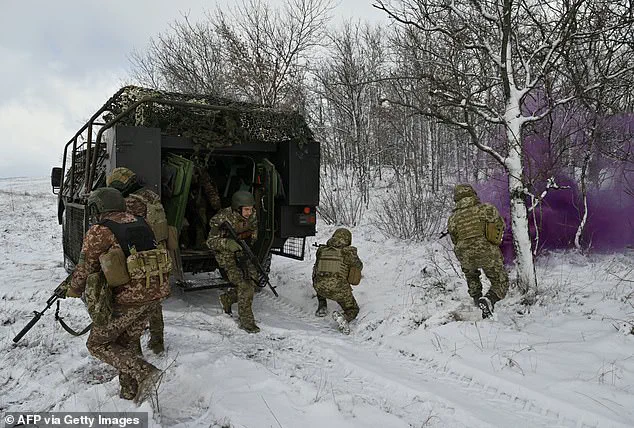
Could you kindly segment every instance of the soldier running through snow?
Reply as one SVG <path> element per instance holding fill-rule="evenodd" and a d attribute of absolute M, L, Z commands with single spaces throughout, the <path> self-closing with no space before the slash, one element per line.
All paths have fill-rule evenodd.
<path fill-rule="evenodd" d="M 242 240 L 251 246 L 257 239 L 257 218 L 255 210 L 255 201 L 252 194 L 247 191 L 238 191 L 233 194 L 231 206 L 220 211 L 211 219 L 209 224 L 210 228 L 207 246 L 214 251 L 216 260 L 225 273 L 228 279 L 235 287 L 220 295 L 220 299 L 224 312 L 228 314 L 232 313 L 231 305 L 238 302 L 239 327 L 250 333 L 257 333 L 261 330 L 256 324 L 252 309 L 252 305 L 258 274 L 250 262 L 244 259 L 240 245 L 234 239 L 228 238 L 228 232 L 221 227 L 226 221 L 230 224 Z"/>
<path fill-rule="evenodd" d="M 144 220 L 127 213 L 124 199 L 118 190 L 111 188 L 100 188 L 91 193 L 87 202 L 87 210 L 93 223 L 85 235 L 79 260 L 66 293 L 66 297 L 80 297 L 85 290 L 87 301 L 100 300 L 98 296 L 107 296 L 99 310 L 92 310 L 93 325 L 86 346 L 93 356 L 119 370 L 120 398 L 133 399 L 138 403 L 144 401 L 154 391 L 162 373 L 158 368 L 143 359 L 137 344 L 151 314 L 156 311 L 161 300 L 169 296 L 169 263 L 166 252 L 157 252 L 152 231 Z M 122 281 L 116 286 L 110 282 L 105 266 L 114 267 L 104 262 L 108 255 L 121 252 L 123 256 L 133 253 L 141 255 L 151 254 L 155 262 L 145 264 L 139 275 L 134 275 L 127 267 L 131 264 L 125 258 L 116 270 Z M 110 300 L 110 289 L 114 295 Z M 105 310 L 110 304 L 112 310 Z M 150 261 L 143 258 L 143 262 Z"/>
<path fill-rule="evenodd" d="M 454 252 L 460 263 L 468 284 L 468 291 L 474 302 L 482 311 L 482 318 L 488 318 L 492 316 L 495 304 L 505 297 L 508 287 L 508 275 L 504 267 L 502 254 L 499 246 L 502 240 L 504 229 L 504 222 L 496 208 L 492 204 L 481 203 L 474 189 L 469 184 L 459 184 L 454 187 L 454 199 L 456 206 L 448 220 L 448 231 L 454 246 Z M 482 285 L 480 279 L 480 268 L 491 281 L 491 286 L 484 297 L 482 294 Z"/>
<path fill-rule="evenodd" d="M 119 190 L 125 199 L 127 211 L 135 216 L 143 217 L 153 230 L 157 243 L 166 246 L 167 234 L 167 222 L 165 212 L 158 194 L 146 187 L 142 187 L 133 171 L 125 167 L 117 167 L 107 176 L 106 181 L 107 186 Z M 155 311 L 150 316 L 149 323 L 150 339 L 147 345 L 154 353 L 158 354 L 164 351 L 164 324 L 162 307 L 159 301 Z"/>
<path fill-rule="evenodd" d="M 327 299 L 333 300 L 341 306 L 343 314 L 337 311 L 332 312 L 333 319 L 337 322 L 340 331 L 346 334 L 350 332 L 348 323 L 355 319 L 359 311 L 359 307 L 353 295 L 349 279 L 351 269 L 356 269 L 360 275 L 363 265 L 358 256 L 356 247 L 352 246 L 352 233 L 347 229 L 339 227 L 325 245 L 320 246 L 317 251 L 315 264 L 313 268 L 313 286 L 317 294 L 318 302 L 318 308 L 315 315 L 319 317 L 325 316 L 327 312 Z"/>

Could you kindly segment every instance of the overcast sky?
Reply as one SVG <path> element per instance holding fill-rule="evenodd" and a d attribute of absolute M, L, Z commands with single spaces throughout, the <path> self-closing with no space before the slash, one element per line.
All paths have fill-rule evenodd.
<path fill-rule="evenodd" d="M 186 13 L 194 20 L 203 15 L 204 11 L 215 9 L 217 4 L 233 4 L 235 0 L 111 0 L 105 1 L 83 0 L 0 0 L 0 178 L 21 176 L 40 177 L 49 175 L 52 166 L 61 166 L 61 155 L 64 145 L 99 107 L 121 86 L 128 83 L 129 53 L 134 49 L 143 50 L 150 38 L 167 29 L 169 23 Z M 334 11 L 335 24 L 343 19 L 361 19 L 375 22 L 386 20 L 382 14 L 371 7 L 372 0 L 340 0 Z M 280 4 L 283 0 L 269 0 L 273 4 Z"/>

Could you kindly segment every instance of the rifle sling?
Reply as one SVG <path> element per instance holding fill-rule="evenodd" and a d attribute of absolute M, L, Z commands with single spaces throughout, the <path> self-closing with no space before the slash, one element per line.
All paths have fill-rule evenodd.
<path fill-rule="evenodd" d="M 91 323 L 80 332 L 78 332 L 73 329 L 64 322 L 62 317 L 60 316 L 59 315 L 60 303 L 58 299 L 55 315 L 55 318 L 65 330 L 69 333 L 74 336 L 81 336 L 90 331 L 91 327 L 92 327 L 92 323 Z"/>

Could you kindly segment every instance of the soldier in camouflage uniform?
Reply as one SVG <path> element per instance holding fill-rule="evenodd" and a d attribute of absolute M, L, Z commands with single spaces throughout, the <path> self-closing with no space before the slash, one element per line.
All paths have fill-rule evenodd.
<path fill-rule="evenodd" d="M 221 199 L 216 185 L 210 176 L 206 168 L 198 166 L 194 169 L 187 208 L 188 226 L 189 230 L 184 232 L 189 240 L 193 239 L 193 242 L 188 245 L 194 248 L 204 248 L 206 240 L 208 236 L 208 220 L 221 209 Z"/>
<path fill-rule="evenodd" d="M 325 245 L 321 245 L 317 251 L 315 264 L 313 270 L 313 286 L 317 294 L 318 302 L 318 308 L 315 315 L 321 317 L 325 316 L 327 312 L 327 298 L 335 301 L 342 307 L 343 315 L 336 311 L 332 313 L 333 319 L 338 323 L 340 331 L 346 334 L 350 333 L 348 323 L 358 316 L 359 307 L 353 295 L 351 286 L 348 282 L 348 273 L 351 267 L 362 270 L 363 264 L 358 256 L 356 247 L 352 246 L 352 233 L 347 229 L 339 227 Z"/>
<path fill-rule="evenodd" d="M 219 265 L 224 271 L 228 279 L 235 287 L 220 295 L 220 301 L 226 314 L 231 314 L 231 306 L 238 302 L 239 327 L 250 333 L 256 333 L 261 331 L 256 324 L 252 310 L 252 304 L 256 283 L 258 276 L 254 266 L 249 262 L 244 260 L 240 245 L 234 240 L 228 237 L 228 232 L 221 227 L 224 222 L 229 222 L 241 239 L 245 240 L 246 244 L 253 244 L 257 239 L 257 219 L 255 209 L 255 201 L 251 193 L 247 191 L 239 191 L 233 194 L 231 207 L 226 208 L 217 213 L 209 222 L 210 230 L 206 245 L 214 251 L 215 257 Z"/>
<path fill-rule="evenodd" d="M 469 294 L 473 299 L 474 303 L 481 309 L 483 318 L 489 318 L 492 314 L 495 303 L 504 298 L 508 288 L 508 276 L 503 264 L 503 259 L 499 245 L 492 244 L 486 237 L 485 230 L 488 224 L 503 222 L 498 211 L 493 205 L 481 203 L 474 189 L 469 184 L 460 184 L 455 186 L 454 193 L 455 208 L 448 220 L 448 231 L 454 246 L 454 252 L 460 262 L 462 270 L 467 280 Z M 491 286 L 486 295 L 482 297 L 482 285 L 480 281 L 480 269 L 482 269 L 491 282 Z"/>
<path fill-rule="evenodd" d="M 160 370 L 143 359 L 136 346 L 151 313 L 155 312 L 161 300 L 167 297 L 170 292 L 167 272 L 160 278 L 154 275 L 147 283 L 145 278 L 132 280 L 113 289 L 112 318 L 104 324 L 93 325 L 87 343 L 87 348 L 92 355 L 119 370 L 120 389 L 120 397 L 140 402 L 153 390 L 161 374 Z M 145 222 L 126 212 L 125 202 L 119 191 L 111 188 L 101 188 L 92 192 L 88 200 L 87 209 L 91 216 L 93 223 L 85 235 L 79 260 L 66 293 L 66 297 L 80 297 L 86 288 L 87 281 L 101 271 L 101 267 L 99 257 L 111 249 L 122 248 L 111 227 L 116 227 L 125 231 L 123 236 L 133 237 L 127 242 L 142 252 L 146 247 L 154 246 L 152 231 Z M 108 287 L 106 282 L 102 281 L 102 286 Z"/>
<path fill-rule="evenodd" d="M 106 179 L 106 185 L 119 190 L 125 199 L 127 211 L 135 216 L 140 216 L 147 220 L 147 210 L 149 204 L 161 203 L 160 196 L 148 188 L 141 186 L 135 173 L 130 169 L 123 167 L 116 167 Z M 161 303 L 159 301 L 155 311 L 151 313 L 149 320 L 150 339 L 148 343 L 149 348 L 156 354 L 164 352 L 164 323 Z M 162 245 L 167 245 L 161 240 Z"/>

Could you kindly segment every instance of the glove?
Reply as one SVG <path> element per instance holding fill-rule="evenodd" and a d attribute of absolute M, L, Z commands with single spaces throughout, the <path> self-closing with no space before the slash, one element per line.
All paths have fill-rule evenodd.
<path fill-rule="evenodd" d="M 250 230 L 248 230 L 244 232 L 238 234 L 238 237 L 243 240 L 249 240 L 253 238 L 253 234 L 254 232 Z"/>
<path fill-rule="evenodd" d="M 236 253 L 234 252 L 242 251 L 242 247 L 236 241 L 232 239 L 228 239 L 226 245 L 226 249 L 231 252 Z"/>
<path fill-rule="evenodd" d="M 73 288 L 69 287 L 66 291 L 66 295 L 65 295 L 68 299 L 68 297 L 73 298 L 77 298 L 81 297 L 81 293 L 78 294 Z"/>

